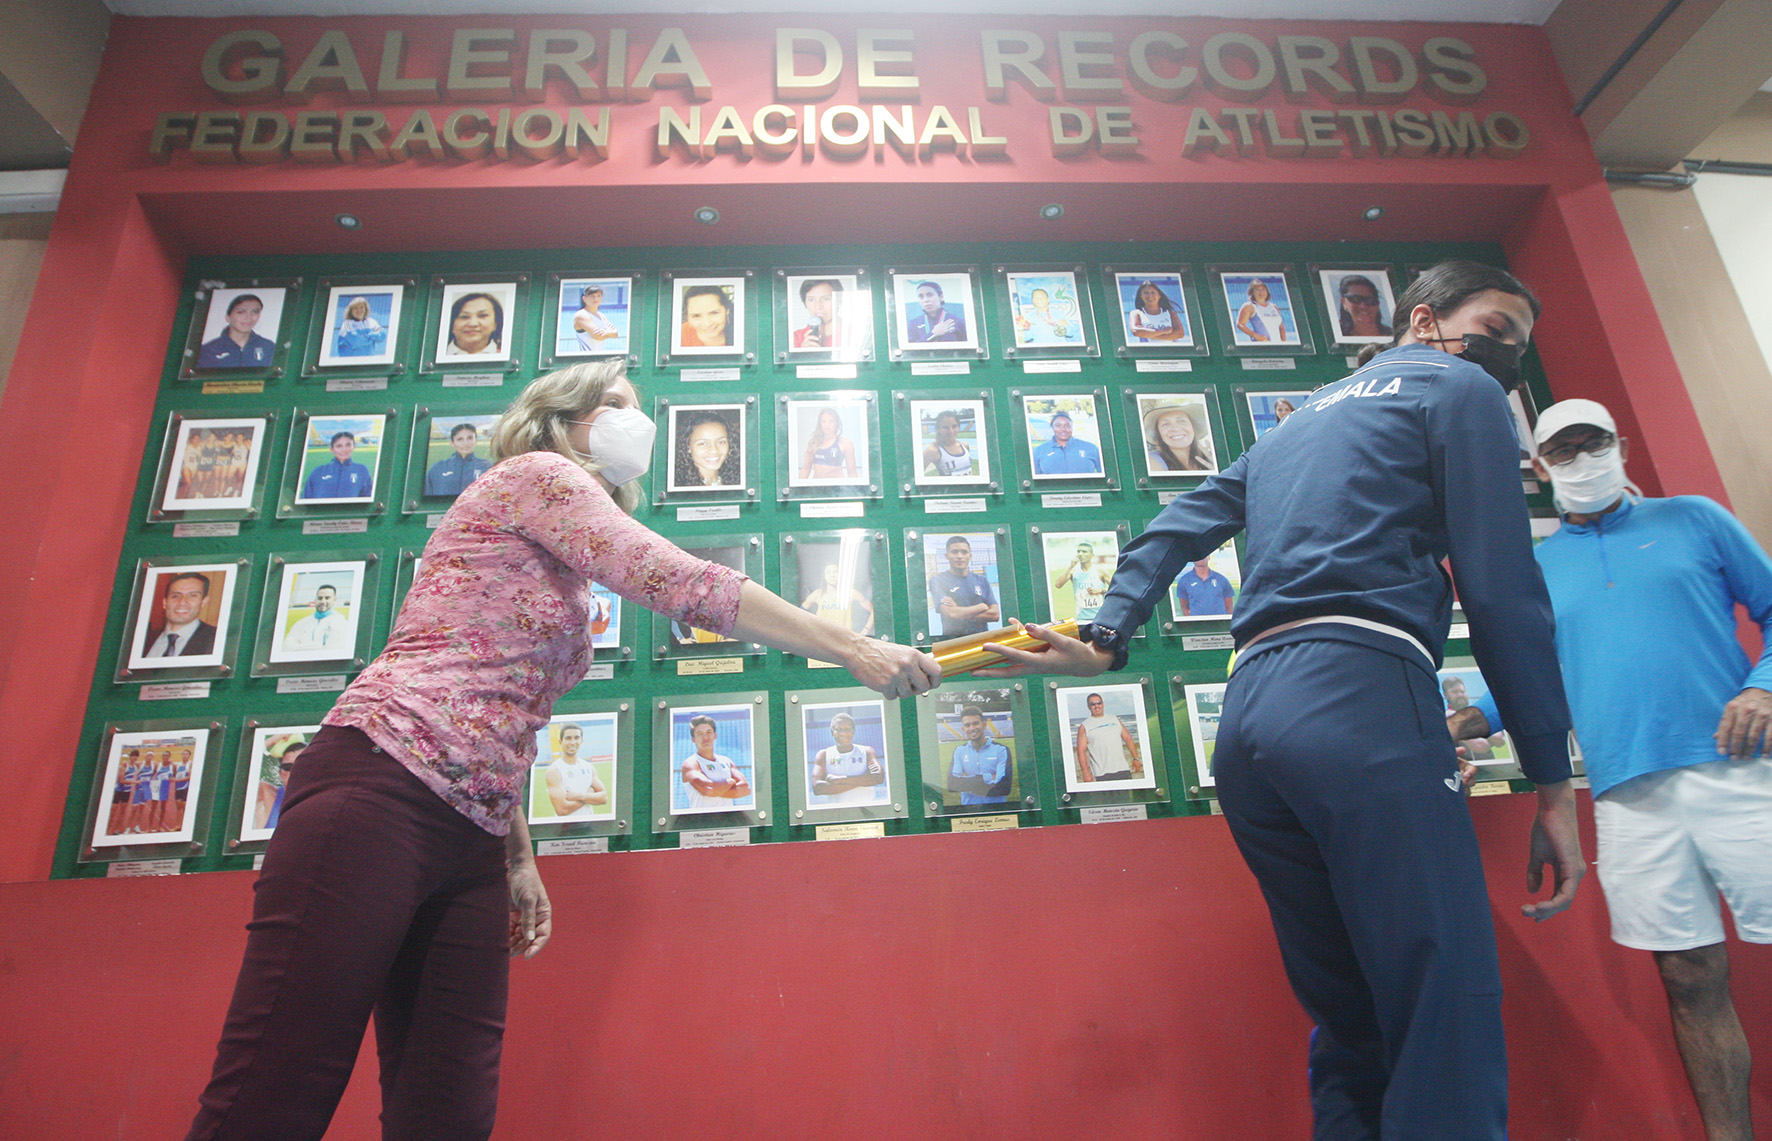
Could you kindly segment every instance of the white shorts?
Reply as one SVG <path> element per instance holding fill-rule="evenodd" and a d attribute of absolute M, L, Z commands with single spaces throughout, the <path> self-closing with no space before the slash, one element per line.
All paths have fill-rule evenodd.
<path fill-rule="evenodd" d="M 1743 762 L 1728 759 L 1638 776 L 1594 800 L 1599 853 L 1598 869 L 1610 913 L 1612 940 L 1625 946 L 1652 951 L 1688 950 L 1721 942 L 1725 939 L 1718 894 L 1729 906 L 1739 939 L 1772 944 L 1772 758 Z"/>

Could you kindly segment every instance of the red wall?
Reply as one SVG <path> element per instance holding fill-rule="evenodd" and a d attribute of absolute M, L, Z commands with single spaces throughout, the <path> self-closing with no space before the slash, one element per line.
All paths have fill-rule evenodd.
<path fill-rule="evenodd" d="M 41 882 L 48 872 L 186 258 L 211 253 L 892 241 L 1426 239 L 1497 239 L 1547 303 L 1539 346 L 1556 392 L 1606 400 L 1635 440 L 1631 474 L 1650 492 L 1723 492 L 1631 253 L 1542 35 L 1536 29 L 1462 26 L 1493 76 L 1485 103 L 1526 117 L 1536 142 L 1520 159 L 1181 158 L 1174 112 L 1131 98 L 1149 140 L 1142 159 L 1059 160 L 1040 148 L 1046 109 L 1016 90 L 1004 105 L 979 98 L 975 20 L 892 19 L 915 27 L 931 98 L 1028 123 L 1007 162 L 921 161 L 652 163 L 632 139 L 603 162 L 217 167 L 145 159 L 146 133 L 159 111 L 218 106 L 197 81 L 197 57 L 228 22 L 117 19 L 0 414 L 41 444 L 0 449 L 0 664 L 9 812 L 0 854 L 0 1119 L 13 1137 L 172 1136 L 192 1107 L 239 954 L 250 876 L 229 873 L 159 881 Z M 1176 819 L 1118 826 L 545 861 L 564 930 L 542 959 L 517 967 L 502 1137 L 621 1131 L 633 1136 L 807 1136 L 845 1129 L 884 1137 L 1297 1136 L 1305 1132 L 1304 1022 L 1285 989 L 1258 895 L 1216 820 Z M 1698 1137 L 1647 957 L 1610 946 L 1594 883 L 1569 917 L 1530 931 L 1514 909 L 1527 797 L 1475 803 L 1496 891 L 1514 1056 L 1516 1138 Z M 768 102 L 770 27 L 757 19 L 696 18 L 690 30 L 716 78 L 716 104 Z M 1196 44 L 1221 27 L 1322 34 L 1429 35 L 1425 26 L 1188 23 L 1168 23 Z M 388 21 L 272 21 L 297 60 L 321 27 L 349 26 L 375 44 Z M 1761 953 L 1739 996 L 1759 1046 L 1772 1012 Z M 372 1135 L 372 1087 L 349 1095 L 336 1136 Z M 725 215 L 712 231 L 686 220 L 705 201 Z M 1064 220 L 1035 228 L 1035 206 L 1065 202 Z M 346 234 L 330 218 L 348 208 L 369 224 Z M 1150 21 L 1088 20 L 1125 36 Z M 448 29 L 452 21 L 402 21 L 407 29 Z M 1024 21 L 1050 38 L 1069 23 Z M 872 22 L 817 20 L 833 32 Z"/>

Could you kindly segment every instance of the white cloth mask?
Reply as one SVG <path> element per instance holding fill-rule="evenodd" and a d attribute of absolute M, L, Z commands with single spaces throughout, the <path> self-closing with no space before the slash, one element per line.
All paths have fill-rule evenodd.
<path fill-rule="evenodd" d="M 1564 513 L 1593 514 L 1601 512 L 1613 505 L 1626 490 L 1627 482 L 1621 448 L 1614 446 L 1605 455 L 1597 456 L 1582 451 L 1567 463 L 1549 467 L 1554 503 Z"/>
<path fill-rule="evenodd" d="M 619 486 L 640 478 L 650 467 L 657 425 L 642 412 L 633 408 L 607 408 L 593 421 L 570 421 L 586 426 L 590 460 L 600 465 L 599 473 L 613 485 Z"/>

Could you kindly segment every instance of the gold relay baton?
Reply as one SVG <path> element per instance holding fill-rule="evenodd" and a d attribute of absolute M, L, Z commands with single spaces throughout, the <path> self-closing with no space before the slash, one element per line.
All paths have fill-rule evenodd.
<path fill-rule="evenodd" d="M 984 643 L 995 643 L 1006 647 L 1039 653 L 1050 649 L 1049 645 L 1026 631 L 1020 622 L 1010 626 L 1001 627 L 962 637 L 934 643 L 931 651 L 945 679 L 983 668 L 1005 664 L 1005 658 L 996 652 L 983 650 Z M 1074 619 L 1050 625 L 1049 629 L 1073 638 L 1078 637 L 1079 625 Z"/>

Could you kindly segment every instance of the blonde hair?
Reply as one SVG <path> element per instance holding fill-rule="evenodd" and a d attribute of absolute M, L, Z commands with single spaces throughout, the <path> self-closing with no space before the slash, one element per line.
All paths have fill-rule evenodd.
<path fill-rule="evenodd" d="M 547 451 L 564 456 L 594 475 L 604 465 L 573 448 L 570 437 L 571 421 L 582 420 L 601 405 L 611 385 L 625 378 L 625 362 L 618 359 L 573 365 L 542 376 L 532 381 L 500 416 L 490 442 L 494 463 L 528 452 Z M 637 480 L 616 487 L 611 495 L 622 510 L 632 515 L 641 502 L 642 494 Z"/>

